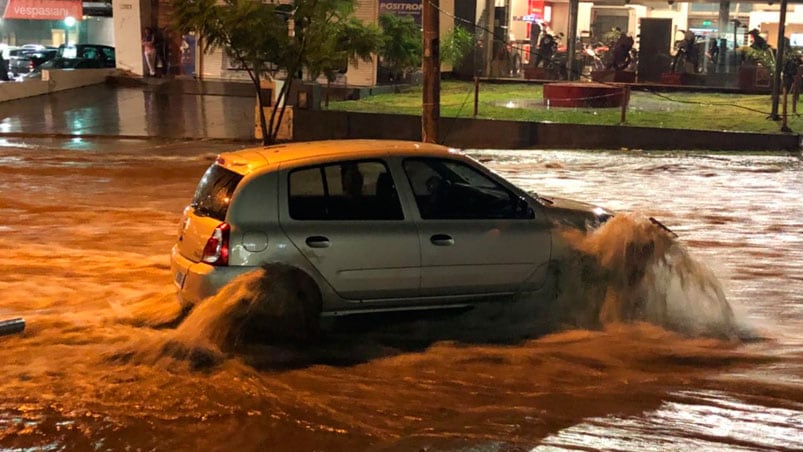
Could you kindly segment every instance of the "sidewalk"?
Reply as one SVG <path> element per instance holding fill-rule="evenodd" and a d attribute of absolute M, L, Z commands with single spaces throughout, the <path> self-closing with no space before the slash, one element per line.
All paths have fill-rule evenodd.
<path fill-rule="evenodd" d="M 256 144 L 254 137 L 255 98 L 248 84 L 221 88 L 222 84 L 185 82 L 178 88 L 169 81 L 158 79 L 134 80 L 128 79 L 0 103 L 0 137 L 106 137 L 122 139 L 164 138 L 169 139 L 210 139 L 243 141 Z M 448 130 L 461 130 L 446 145 L 467 148 L 487 147 L 492 148 L 664 149 L 781 150 L 800 150 L 798 134 L 769 134 L 715 131 L 688 131 L 682 134 L 673 129 L 641 127 L 562 124 L 444 118 L 444 127 Z M 295 140 L 314 140 L 344 138 L 420 139 L 420 118 L 416 116 L 303 110 L 298 110 L 295 114 Z"/>
<path fill-rule="evenodd" d="M 147 85 L 124 87 L 104 83 L 45 95 L 9 101 L 0 103 L 0 136 L 82 136 L 86 137 L 105 136 L 120 138 L 173 138 L 253 140 L 255 100 L 254 96 L 236 95 L 205 95 L 158 92 Z"/>

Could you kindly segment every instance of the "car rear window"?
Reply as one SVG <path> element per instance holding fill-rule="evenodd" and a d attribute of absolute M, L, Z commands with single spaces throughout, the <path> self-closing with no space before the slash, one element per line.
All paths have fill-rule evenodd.
<path fill-rule="evenodd" d="M 289 174 L 289 209 L 290 217 L 295 220 L 319 221 L 388 220 L 403 220 L 404 218 L 396 187 L 385 163 L 378 161 L 345 161 L 328 165 L 296 169 Z"/>
<path fill-rule="evenodd" d="M 191 205 L 195 209 L 197 214 L 214 218 L 223 221 L 226 215 L 231 199 L 233 193 L 243 176 L 216 164 L 214 164 L 209 167 L 200 181 L 197 188 Z"/>

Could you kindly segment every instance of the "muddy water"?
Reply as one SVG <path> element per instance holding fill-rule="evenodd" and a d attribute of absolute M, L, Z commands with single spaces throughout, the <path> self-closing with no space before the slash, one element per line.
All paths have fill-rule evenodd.
<path fill-rule="evenodd" d="M 0 320 L 23 316 L 28 324 L 24 334 L 0 337 L 0 449 L 105 450 L 515 450 L 546 449 L 689 450 L 795 450 L 803 448 L 803 226 L 802 211 L 803 162 L 791 156 L 622 152 L 600 153 L 542 151 L 476 152 L 476 156 L 523 187 L 543 193 L 578 198 L 636 214 L 592 237 L 575 237 L 577 247 L 613 266 L 604 256 L 624 233 L 634 235 L 645 216 L 655 216 L 680 236 L 650 262 L 644 285 L 566 286 L 563 299 L 575 309 L 596 304 L 610 314 L 600 325 L 581 315 L 546 318 L 526 300 L 500 309 L 480 309 L 457 317 L 407 318 L 393 322 L 342 322 L 329 331 L 323 344 L 307 347 L 281 347 L 241 343 L 234 349 L 185 325 L 214 323 L 196 314 L 177 327 L 167 258 L 180 212 L 214 153 L 231 146 L 216 143 L 72 142 L 3 143 L 0 149 L 0 246 L 5 257 L 0 263 Z M 234 293 L 248 292 L 248 281 Z"/>

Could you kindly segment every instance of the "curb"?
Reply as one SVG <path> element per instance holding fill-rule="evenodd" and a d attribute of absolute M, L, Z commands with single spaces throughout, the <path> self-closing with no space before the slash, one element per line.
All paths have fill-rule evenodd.
<path fill-rule="evenodd" d="M 24 138 L 47 139 L 97 139 L 155 141 L 159 140 L 172 141 L 208 141 L 231 142 L 256 143 L 260 140 L 253 139 L 237 138 L 186 137 L 157 136 L 145 135 L 118 135 L 96 134 L 88 134 L 46 133 L 9 132 L 0 132 L 0 137 L 7 138 Z"/>

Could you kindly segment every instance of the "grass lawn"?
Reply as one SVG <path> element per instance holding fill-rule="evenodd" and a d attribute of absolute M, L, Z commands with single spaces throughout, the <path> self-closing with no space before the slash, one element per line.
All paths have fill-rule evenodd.
<path fill-rule="evenodd" d="M 756 95 L 740 94 L 679 92 L 662 93 L 633 90 L 626 114 L 626 125 L 660 127 L 679 129 L 720 130 L 771 133 L 780 133 L 781 122 L 767 119 L 771 109 L 771 96 L 767 94 Z M 502 84 L 486 83 L 479 86 L 478 118 L 564 123 L 616 125 L 621 121 L 621 108 L 548 108 L 543 105 L 542 84 Z M 398 94 L 381 94 L 357 101 L 330 101 L 329 110 L 383 113 L 395 113 L 420 115 L 422 110 L 422 88 L 418 86 Z M 441 117 L 472 117 L 474 108 L 474 86 L 472 82 L 442 81 L 441 86 Z M 788 110 L 788 127 L 797 132 L 803 131 L 803 118 L 792 113 L 790 95 Z M 799 110 L 803 114 L 803 100 Z M 779 114 L 783 110 L 779 104 Z"/>

